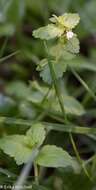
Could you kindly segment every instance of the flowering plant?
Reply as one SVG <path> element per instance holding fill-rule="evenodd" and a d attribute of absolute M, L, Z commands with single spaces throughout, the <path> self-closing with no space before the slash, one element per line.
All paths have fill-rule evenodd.
<path fill-rule="evenodd" d="M 51 45 L 50 50 L 48 50 L 47 54 L 49 54 L 47 58 L 45 58 L 42 60 L 40 62 L 37 66 L 37 70 L 40 71 L 40 75 L 43 79 L 46 82 L 50 84 L 52 81 L 51 75 L 50 72 L 48 65 L 48 57 L 50 57 L 51 61 L 51 62 L 54 66 L 54 68 L 57 78 L 61 78 L 66 70 L 68 63 L 66 60 L 72 59 L 78 52 L 79 54 L 79 41 L 76 34 L 72 31 L 76 26 L 79 23 L 80 19 L 79 15 L 76 13 L 66 13 L 61 16 L 57 17 L 56 15 L 53 15 L 49 20 L 52 22 L 46 26 L 45 26 L 33 31 L 33 35 L 35 38 L 39 38 L 47 42 L 49 40 L 56 39 L 54 43 L 52 44 Z"/>

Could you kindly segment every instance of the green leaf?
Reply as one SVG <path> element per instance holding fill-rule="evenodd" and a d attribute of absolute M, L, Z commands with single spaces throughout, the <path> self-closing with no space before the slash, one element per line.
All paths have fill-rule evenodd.
<path fill-rule="evenodd" d="M 71 29 L 75 28 L 75 26 L 79 23 L 80 19 L 79 15 L 76 13 L 66 13 L 61 16 L 57 17 L 58 18 L 58 22 L 65 27 L 69 29 Z"/>
<path fill-rule="evenodd" d="M 24 118 L 25 119 L 35 119 L 38 114 L 38 110 L 33 106 L 35 105 L 31 105 L 29 102 L 25 101 L 22 101 L 21 103 L 20 101 L 19 108 L 18 107 L 20 116 Z"/>
<path fill-rule="evenodd" d="M 14 158 L 17 164 L 19 165 L 25 163 L 27 163 L 30 158 L 31 154 L 32 156 L 32 150 L 34 154 L 35 149 L 37 150 L 36 153 L 37 155 L 38 149 L 38 148 L 43 142 L 45 138 L 45 131 L 44 126 L 38 123 L 39 124 L 35 124 L 27 131 L 26 135 L 13 135 L 5 136 L 0 139 L 0 147 L 4 152 L 5 153 Z"/>
<path fill-rule="evenodd" d="M 57 59 L 62 59 L 62 61 L 65 60 L 63 61 L 73 59 L 75 55 L 74 54 L 71 49 L 71 52 L 70 50 L 72 46 L 70 43 L 71 42 L 68 42 L 64 44 L 60 43 L 58 44 L 53 46 L 50 50 L 50 52 L 51 56 L 52 56 Z"/>
<path fill-rule="evenodd" d="M 63 98 L 64 102 L 64 104 L 66 113 L 81 116 L 79 115 L 83 115 L 85 112 L 84 108 L 83 108 L 82 104 L 79 104 L 81 103 L 74 98 L 75 97 L 68 96 L 64 96 L 64 100 Z"/>
<path fill-rule="evenodd" d="M 67 167 L 69 166 L 74 167 L 75 162 L 73 158 L 72 160 L 72 158 L 66 151 L 61 148 L 57 147 L 54 145 L 45 145 L 41 150 L 39 154 L 36 159 L 36 163 L 41 166 L 47 167 L 51 167 L 55 168 L 60 167 Z"/>
<path fill-rule="evenodd" d="M 81 103 L 74 98 L 75 97 L 64 95 L 63 98 L 64 106 L 66 114 L 70 114 L 79 116 L 84 114 L 85 112 L 84 108 L 83 108 L 82 104 L 79 104 Z M 52 107 L 54 109 L 57 111 L 61 111 L 60 104 L 59 106 L 58 100 L 54 100 Z"/>
<path fill-rule="evenodd" d="M 14 97 L 25 99 L 29 96 L 31 95 L 31 89 L 23 82 L 19 81 L 15 81 L 13 82 L 12 82 L 9 84 L 8 85 L 6 88 L 6 92 L 11 95 L 16 96 Z"/>
<path fill-rule="evenodd" d="M 31 86 L 29 86 L 24 83 L 20 81 L 16 81 L 9 83 L 6 88 L 6 90 L 7 94 L 8 94 L 17 98 L 18 99 L 23 100 L 18 106 L 22 116 L 23 116 L 27 113 L 25 113 L 28 107 L 28 110 L 30 110 L 30 114 L 33 112 L 34 112 L 33 114 L 33 118 L 36 114 L 34 115 L 35 112 L 34 111 L 36 111 L 31 105 L 29 107 L 28 104 L 26 101 L 29 101 L 39 103 L 41 102 L 43 98 L 46 93 L 46 89 L 45 89 L 41 91 L 39 87 L 36 89 L 30 85 Z M 32 118 L 32 116 L 31 115 L 28 117 Z M 33 111 L 30 108 L 32 107 L 33 109 Z M 21 103 L 24 102 L 23 104 Z M 32 83 L 33 85 L 33 82 Z M 24 105 L 25 104 L 27 105 Z"/>
<path fill-rule="evenodd" d="M 32 146 L 36 145 L 37 146 L 43 145 L 42 144 L 45 138 L 46 134 L 46 132 L 44 126 L 40 123 L 36 123 L 38 124 L 35 124 L 28 130 L 26 134 L 29 139 L 30 136 L 30 140 L 31 138 L 33 142 Z"/>
<path fill-rule="evenodd" d="M 67 40 L 67 44 L 66 42 L 64 49 L 65 49 L 65 51 L 75 54 L 79 53 L 80 45 L 79 47 L 79 42 L 78 38 L 74 35 L 70 40 Z"/>
<path fill-rule="evenodd" d="M 4 152 L 5 153 L 12 157 L 14 157 L 15 160 L 18 165 L 28 162 L 29 159 L 32 153 L 32 148 L 28 147 L 26 143 L 27 143 L 27 142 L 24 135 L 12 135 L 10 136 L 6 136 L 0 139 L 0 147 Z"/>
<path fill-rule="evenodd" d="M 94 72 L 96 72 L 96 64 L 90 61 L 84 57 L 82 56 L 77 56 L 79 57 L 74 58 L 76 59 L 70 60 L 67 62 L 69 66 L 74 68 L 76 70 L 86 70 Z"/>
<path fill-rule="evenodd" d="M 41 71 L 40 74 L 40 75 L 44 81 L 45 82 L 49 84 L 52 83 L 52 79 L 50 71 L 48 64 L 47 58 L 46 60 L 44 59 L 41 63 L 42 66 L 44 62 L 45 64 L 45 66 L 43 66 Z M 52 61 L 52 65 L 53 63 L 55 74 L 56 72 L 57 79 L 62 77 L 64 72 L 66 71 L 67 64 L 62 60 L 58 60 L 58 62 Z"/>
<path fill-rule="evenodd" d="M 48 24 L 50 25 L 45 26 L 33 31 L 33 35 L 35 38 L 39 38 L 43 40 L 48 40 L 58 37 L 62 35 L 64 30 L 63 29 L 56 26 L 52 24 Z"/>
<path fill-rule="evenodd" d="M 43 68 L 44 67 L 48 64 L 48 60 L 45 58 L 46 59 L 42 59 L 37 66 L 36 70 L 39 71 L 41 71 Z"/>

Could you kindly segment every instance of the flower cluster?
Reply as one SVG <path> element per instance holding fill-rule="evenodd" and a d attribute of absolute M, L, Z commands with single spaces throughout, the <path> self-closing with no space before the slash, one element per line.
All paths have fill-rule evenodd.
<path fill-rule="evenodd" d="M 58 27 L 63 29 L 63 35 L 65 33 L 66 36 L 68 40 L 74 36 L 74 33 L 72 31 L 73 28 L 75 28 L 75 26 L 79 23 L 80 19 L 79 15 L 75 13 L 74 14 L 72 13 L 67 13 L 63 14 L 63 15 L 58 17 L 55 15 L 53 15 L 53 17 L 49 19 L 51 22 L 58 26 Z"/>
<path fill-rule="evenodd" d="M 59 16 L 54 15 L 49 19 L 51 23 L 45 26 L 33 31 L 33 35 L 35 38 L 39 38 L 42 40 L 47 41 L 53 39 L 58 39 L 52 43 L 49 49 L 49 54 L 51 62 L 54 66 L 54 70 L 56 74 L 57 78 L 62 78 L 64 71 L 65 73 L 68 65 L 68 60 L 70 60 L 74 58 L 79 51 L 80 48 L 79 43 L 79 39 L 78 39 L 76 34 L 73 31 L 73 30 L 77 25 L 79 23 L 80 19 L 79 15 L 76 13 L 64 13 L 63 15 Z M 37 66 L 37 70 L 40 71 L 40 75 L 43 79 L 46 82 L 50 84 L 51 84 L 52 80 L 52 78 L 50 74 L 50 71 L 48 63 L 48 58 L 45 58 L 39 62 Z"/>

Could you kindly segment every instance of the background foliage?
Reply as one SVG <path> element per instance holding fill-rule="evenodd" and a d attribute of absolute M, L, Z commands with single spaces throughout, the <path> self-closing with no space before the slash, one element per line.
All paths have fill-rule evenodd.
<path fill-rule="evenodd" d="M 33 0 L 0 0 L 0 136 L 5 134 L 10 135 L 20 134 L 24 135 L 26 131 L 29 127 L 28 122 L 33 120 L 46 122 L 48 126 L 52 123 L 51 127 L 53 130 L 48 134 L 44 144 L 54 144 L 68 150 L 71 156 L 76 156 L 72 147 L 69 136 L 69 132 L 73 132 L 73 135 L 77 148 L 86 168 L 92 179 L 91 181 L 83 170 L 76 169 L 76 172 L 69 167 L 56 169 L 49 168 L 49 169 L 44 168 L 43 173 L 41 167 L 40 186 L 34 183 L 34 176 L 33 167 L 26 183 L 34 185 L 32 189 L 57 190 L 70 190 L 81 189 L 81 185 L 83 190 L 96 190 L 96 159 L 95 155 L 96 147 L 96 101 L 96 44 L 96 0 L 73 0 L 46 0 L 48 1 L 40 0 L 37 1 Z M 33 38 L 32 35 L 32 31 L 44 25 L 48 24 L 49 17 L 53 14 L 60 15 L 66 12 L 75 12 L 79 13 L 81 20 L 79 25 L 76 29 L 76 32 L 80 40 L 80 55 L 76 56 L 74 59 L 65 61 L 69 66 L 67 71 L 63 76 L 63 78 L 60 83 L 65 102 L 64 103 L 66 113 L 72 124 L 64 128 L 62 124 L 63 117 L 57 100 L 54 96 L 54 89 L 49 87 L 47 83 L 43 81 L 41 76 L 40 78 L 38 71 L 36 71 L 36 67 L 40 60 L 46 57 L 46 53 L 42 42 Z M 0 149 L 0 184 L 14 184 L 23 166 L 24 165 L 18 166 L 13 159 L 5 154 Z M 49 76 L 48 71 L 44 74 L 46 82 Z M 26 119 L 26 122 L 21 122 L 21 119 Z M 57 126 L 53 124 L 57 122 Z M 78 127 L 82 125 L 82 129 Z M 46 100 L 46 94 L 48 95 Z"/>

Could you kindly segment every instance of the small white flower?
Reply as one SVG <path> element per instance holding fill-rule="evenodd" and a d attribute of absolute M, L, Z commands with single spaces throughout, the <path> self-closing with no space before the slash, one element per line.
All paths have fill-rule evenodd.
<path fill-rule="evenodd" d="M 73 37 L 74 33 L 72 31 L 68 31 L 66 34 L 68 40 Z"/>

